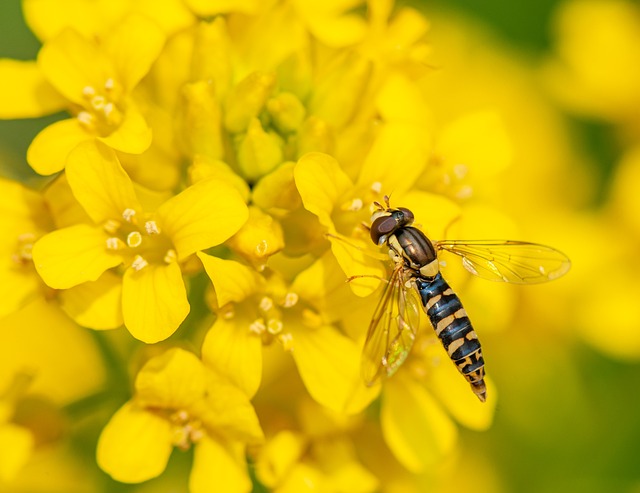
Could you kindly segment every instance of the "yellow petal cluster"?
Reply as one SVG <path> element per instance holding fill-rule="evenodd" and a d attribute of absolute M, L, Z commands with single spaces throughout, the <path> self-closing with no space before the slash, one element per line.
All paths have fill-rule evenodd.
<path fill-rule="evenodd" d="M 539 194 L 522 197 L 509 183 L 541 183 L 563 166 L 562 155 L 539 167 L 531 150 L 536 138 L 553 141 L 554 117 L 538 113 L 515 67 L 499 66 L 513 91 L 498 87 L 485 62 L 438 70 L 428 41 L 429 23 L 419 11 L 387 0 L 187 1 L 22 0 L 26 20 L 43 45 L 35 61 L 0 60 L 0 117 L 7 119 L 65 113 L 33 138 L 25 159 L 35 172 L 50 177 L 45 188 L 35 191 L 10 180 L 0 180 L 2 283 L 0 354 L 15 377 L 35 368 L 34 388 L 74 417 L 94 416 L 90 432 L 98 466 L 117 483 L 170 484 L 177 475 L 192 493 L 218 491 L 245 493 L 261 487 L 280 493 L 314 491 L 368 493 L 393 490 L 394 477 L 414 479 L 457 458 L 459 426 L 481 431 L 491 427 L 499 390 L 489 377 L 489 402 L 480 405 L 452 366 L 425 319 L 405 365 L 387 382 L 367 388 L 360 377 L 360 352 L 388 267 L 388 255 L 373 245 L 367 229 L 374 203 L 389 194 L 394 205 L 411 208 L 418 224 L 430 237 L 517 237 L 516 222 Z M 462 293 L 478 327 L 490 334 L 507 328 L 520 304 L 518 296 L 505 287 L 476 283 L 461 266 L 443 264 L 443 273 Z M 0 461 L 0 489 L 43 448 L 36 429 L 21 424 L 16 399 L 3 398 L 10 381 L 0 380 L 0 449 L 12 452 Z M 460 36 L 439 40 L 441 58 L 466 59 Z M 514 114 L 542 122 L 542 136 L 531 136 Z M 637 174 L 637 158 L 631 155 L 626 173 Z M 7 329 L 28 324 L 28 337 Z M 621 180 L 620 201 L 629 199 Z M 45 341 L 53 356 L 43 357 Z M 637 217 L 625 218 L 635 229 Z"/>

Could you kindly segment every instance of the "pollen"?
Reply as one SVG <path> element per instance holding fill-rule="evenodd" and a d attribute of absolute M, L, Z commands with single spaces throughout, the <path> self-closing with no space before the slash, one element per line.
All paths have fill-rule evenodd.
<path fill-rule="evenodd" d="M 83 125 L 87 127 L 89 127 L 93 125 L 95 120 L 92 114 L 86 111 L 81 111 L 77 114 L 77 118 L 79 122 Z"/>
<path fill-rule="evenodd" d="M 148 262 L 141 256 L 140 255 L 136 255 L 131 265 L 131 266 L 135 271 L 139 271 L 148 266 Z"/>
<path fill-rule="evenodd" d="M 255 250 L 257 255 L 261 257 L 265 256 L 267 254 L 269 247 L 268 242 L 264 239 L 263 239 L 256 245 Z"/>
<path fill-rule="evenodd" d="M 139 247 L 142 243 L 142 236 L 139 231 L 135 231 L 128 234 L 127 239 L 127 245 L 132 248 L 134 248 Z"/>
<path fill-rule="evenodd" d="M 160 233 L 160 230 L 156 222 L 152 220 L 150 220 L 145 222 L 145 230 L 147 234 L 151 235 Z"/>
<path fill-rule="evenodd" d="M 266 330 L 266 326 L 261 318 L 260 318 L 258 319 L 257 319 L 249 325 L 249 332 L 258 335 L 262 335 Z"/>
<path fill-rule="evenodd" d="M 297 304 L 299 297 L 297 293 L 289 292 L 285 295 L 284 301 L 282 302 L 282 306 L 285 308 L 290 308 Z"/>
<path fill-rule="evenodd" d="M 109 250 L 115 251 L 123 249 L 126 246 L 122 240 L 116 237 L 111 237 L 106 239 L 106 248 Z"/>
<path fill-rule="evenodd" d="M 272 309 L 274 304 L 272 299 L 269 297 L 265 296 L 260 300 L 259 307 L 263 312 L 267 312 Z"/>
<path fill-rule="evenodd" d="M 164 258 L 163 256 L 163 261 L 167 264 L 169 264 L 176 261 L 177 259 L 177 254 L 175 250 L 173 249 L 169 249 L 165 254 Z"/>
<path fill-rule="evenodd" d="M 112 219 L 108 219 L 104 224 L 103 227 L 104 231 L 110 234 L 115 234 L 118 230 L 120 228 L 121 224 L 120 222 Z"/>
<path fill-rule="evenodd" d="M 278 340 L 282 345 L 284 350 L 287 351 L 293 351 L 293 337 L 291 333 L 283 333 L 278 336 Z"/>
<path fill-rule="evenodd" d="M 123 211 L 122 216 L 125 221 L 131 223 L 136 213 L 137 212 L 133 209 L 128 208 Z"/>

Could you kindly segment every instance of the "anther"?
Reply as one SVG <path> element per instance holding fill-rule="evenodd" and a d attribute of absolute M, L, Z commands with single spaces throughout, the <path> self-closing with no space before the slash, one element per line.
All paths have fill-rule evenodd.
<path fill-rule="evenodd" d="M 106 249 L 115 251 L 123 249 L 125 246 L 124 242 L 120 239 L 116 237 L 109 237 L 106 241 Z"/>
<path fill-rule="evenodd" d="M 257 319 L 249 325 L 249 331 L 254 334 L 259 335 L 261 335 L 266 331 L 266 327 L 263 320 L 261 319 Z"/>
<path fill-rule="evenodd" d="M 282 345 L 284 350 L 287 351 L 293 351 L 293 338 L 291 333 L 283 333 L 278 336 L 278 339 Z"/>
<path fill-rule="evenodd" d="M 298 303 L 299 297 L 296 293 L 292 292 L 288 292 L 285 296 L 282 306 L 285 308 L 289 308 L 292 307 Z"/>
<path fill-rule="evenodd" d="M 373 183 L 372 182 L 371 189 L 374 193 L 378 194 L 381 192 L 382 188 L 382 183 L 378 181 L 377 181 Z"/>
<path fill-rule="evenodd" d="M 268 250 L 268 242 L 264 239 L 263 239 L 256 245 L 255 250 L 257 255 L 261 257 L 265 255 L 267 255 L 266 254 Z"/>
<path fill-rule="evenodd" d="M 112 219 L 107 219 L 109 220 L 106 220 L 103 226 L 103 230 L 108 233 L 111 234 L 115 234 L 119 228 L 121 224 L 117 221 Z"/>
<path fill-rule="evenodd" d="M 158 227 L 156 222 L 152 220 L 145 222 L 145 230 L 147 234 L 151 235 L 160 233 L 160 229 Z"/>
<path fill-rule="evenodd" d="M 135 271 L 139 271 L 148 266 L 148 262 L 141 256 L 140 255 L 136 255 L 131 265 L 131 266 Z"/>
<path fill-rule="evenodd" d="M 94 117 L 89 112 L 85 111 L 81 111 L 77 114 L 77 118 L 80 123 L 86 126 L 90 126 L 93 125 L 94 121 Z"/>
<path fill-rule="evenodd" d="M 108 91 L 113 89 L 115 85 L 115 83 L 114 79 L 110 77 L 105 81 L 104 88 Z"/>
<path fill-rule="evenodd" d="M 177 254 L 175 250 L 173 249 L 168 249 L 166 252 L 164 258 L 163 256 L 163 261 L 167 264 L 169 264 L 176 261 L 177 259 Z"/>
<path fill-rule="evenodd" d="M 103 110 L 104 113 L 107 117 L 112 114 L 115 108 L 114 104 L 111 102 L 109 102 L 105 104 Z"/>
<path fill-rule="evenodd" d="M 106 100 L 104 96 L 96 95 L 91 100 L 91 105 L 94 109 L 99 110 L 100 110 L 105 107 Z"/>
<path fill-rule="evenodd" d="M 259 307 L 263 312 L 266 312 L 270 310 L 273 306 L 273 300 L 269 297 L 265 296 L 260 300 Z"/>
<path fill-rule="evenodd" d="M 464 178 L 467 174 L 468 172 L 468 168 L 466 165 L 462 164 L 457 164 L 453 167 L 453 171 L 457 178 L 460 179 Z"/>
<path fill-rule="evenodd" d="M 82 92 L 83 96 L 87 97 L 91 97 L 95 95 L 96 93 L 95 89 L 91 86 L 85 86 L 82 90 Z"/>
<path fill-rule="evenodd" d="M 135 216 L 136 212 L 134 209 L 128 208 L 123 211 L 122 216 L 126 222 L 132 222 L 133 217 Z"/>

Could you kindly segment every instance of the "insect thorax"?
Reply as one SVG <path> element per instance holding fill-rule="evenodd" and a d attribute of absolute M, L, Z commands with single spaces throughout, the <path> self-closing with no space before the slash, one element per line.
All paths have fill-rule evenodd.
<path fill-rule="evenodd" d="M 393 234 L 389 236 L 388 243 L 392 257 L 395 256 L 397 263 L 401 259 L 405 263 L 405 267 L 425 277 L 430 278 L 434 277 L 439 272 L 439 265 L 435 248 L 429 239 L 419 230 L 413 227 L 405 227 L 399 229 Z"/>

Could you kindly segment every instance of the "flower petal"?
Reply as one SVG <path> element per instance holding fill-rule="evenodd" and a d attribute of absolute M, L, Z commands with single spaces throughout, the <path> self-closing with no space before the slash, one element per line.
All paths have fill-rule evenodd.
<path fill-rule="evenodd" d="M 102 469 L 118 481 L 128 483 L 138 483 L 159 476 L 164 470 L 172 450 L 172 433 L 169 421 L 138 407 L 130 401 L 117 411 L 103 430 L 100 436 L 97 447 L 97 462 Z"/>
<path fill-rule="evenodd" d="M 206 390 L 205 368 L 200 360 L 193 354 L 179 348 L 173 348 L 158 356 L 151 358 L 138 373 L 135 384 L 136 390 L 136 396 L 144 406 L 171 409 L 178 409 L 187 407 L 204 395 Z"/>
<path fill-rule="evenodd" d="M 152 141 L 152 131 L 141 113 L 134 106 L 129 106 L 125 112 L 123 120 L 115 130 L 107 136 L 97 138 L 102 142 L 112 148 L 119 151 L 132 154 L 139 154 L 147 150 Z"/>
<path fill-rule="evenodd" d="M 66 106 L 66 102 L 61 96 L 45 79 L 35 62 L 6 59 L 0 59 L 0 118 L 6 119 L 39 117 L 53 113 L 60 110 Z"/>
<path fill-rule="evenodd" d="M 356 413 L 365 408 L 377 395 L 380 387 L 366 388 L 362 382 L 360 375 L 360 349 L 353 341 L 342 335 L 335 328 L 328 326 L 323 326 L 316 328 L 300 327 L 292 330 L 293 338 L 293 349 L 292 354 L 301 377 L 308 391 L 317 402 L 333 410 L 343 413 Z"/>
<path fill-rule="evenodd" d="M 247 396 L 253 397 L 259 388 L 262 374 L 262 342 L 260 337 L 249 330 L 250 321 L 238 313 L 234 319 L 230 320 L 219 317 L 206 335 L 202 348 L 202 355 L 203 361 L 208 367 L 225 376 L 233 383 L 245 392 Z"/>
<path fill-rule="evenodd" d="M 30 458 L 34 448 L 34 436 L 25 428 L 9 423 L 2 423 L 0 426 L 0 450 L 4 450 L 0 460 L 0 482 L 7 484 L 13 479 Z"/>
<path fill-rule="evenodd" d="M 198 252 L 197 255 L 202 262 L 205 269 L 214 286 L 219 308 L 231 302 L 239 303 L 243 301 L 258 290 L 264 283 L 264 279 L 254 270 L 237 261 L 221 259 L 213 256 Z"/>
<path fill-rule="evenodd" d="M 59 294 L 62 309 L 78 324 L 95 330 L 114 329 L 119 327 L 123 324 L 122 307 L 122 278 L 110 271 L 106 271 L 97 281 L 82 284 L 63 291 Z"/>
<path fill-rule="evenodd" d="M 440 460 L 451 451 L 456 441 L 457 431 L 451 420 L 426 391 L 415 382 L 403 378 L 398 374 L 386 383 L 381 412 L 381 424 L 385 441 L 396 457 L 406 468 L 413 472 L 420 472 Z"/>
<path fill-rule="evenodd" d="M 258 444 L 265 439 L 257 416 L 248 396 L 241 390 L 226 380 L 212 372 L 208 372 L 208 384 L 206 398 L 199 402 L 200 406 L 195 412 L 207 427 L 215 430 L 217 435 L 223 436 L 231 440 L 238 440 L 245 443 Z"/>
<path fill-rule="evenodd" d="M 96 281 L 106 270 L 122 263 L 122 258 L 118 255 L 110 252 L 106 246 L 106 235 L 102 230 L 92 226 L 81 224 L 52 232 L 39 239 L 33 247 L 33 254 L 34 264 L 39 275 L 50 287 L 57 289 L 66 289 L 90 281 Z"/>
<path fill-rule="evenodd" d="M 196 252 L 222 243 L 238 231 L 248 218 L 248 209 L 237 190 L 225 182 L 213 178 L 203 180 L 188 188 L 162 205 L 157 212 L 164 232 L 170 236 L 181 260 Z"/>
<path fill-rule="evenodd" d="M 302 198 L 305 209 L 318 216 L 321 224 L 326 227 L 332 229 L 333 225 L 331 214 L 343 195 L 353 188 L 353 184 L 336 160 L 331 156 L 321 153 L 313 152 L 305 155 L 298 161 L 294 169 L 295 183 Z"/>
<path fill-rule="evenodd" d="M 150 344 L 163 340 L 172 335 L 186 317 L 190 310 L 185 287 L 181 271 L 177 263 L 173 262 L 167 265 L 149 265 L 139 271 L 129 268 L 125 273 L 123 280 L 122 309 L 125 324 L 130 333 L 137 339 Z"/>
<path fill-rule="evenodd" d="M 117 24 L 115 29 L 109 33 L 102 45 L 105 53 L 111 60 L 116 72 L 117 80 L 124 85 L 125 92 L 130 92 L 148 72 L 152 64 L 158 58 L 165 41 L 165 35 L 156 23 L 140 15 L 132 14 Z"/>
<path fill-rule="evenodd" d="M 36 136 L 31 143 L 27 151 L 27 160 L 30 166 L 38 173 L 42 175 L 49 175 L 64 169 L 69 153 L 81 143 L 86 141 L 93 140 L 93 136 L 80 125 L 77 119 L 72 118 L 56 122 L 46 127 L 40 132 Z"/>
<path fill-rule="evenodd" d="M 101 355 L 90 333 L 74 324 L 58 306 L 56 302 L 49 303 L 39 297 L 13 314 L 3 318 L 0 330 L 0 389 L 6 389 L 13 376 L 27 368 L 34 376 L 29 388 L 29 392 L 46 398 L 61 405 L 76 401 L 100 390 L 105 384 L 106 374 Z"/>
<path fill-rule="evenodd" d="M 216 491 L 223 491 L 227 493 L 249 493 L 252 489 L 252 484 L 249 475 L 243 451 L 237 447 L 233 449 L 205 436 L 198 444 L 195 449 L 192 469 L 189 481 L 189 492 L 194 493 L 208 493 Z"/>
<path fill-rule="evenodd" d="M 109 219 L 120 219 L 125 209 L 132 209 L 139 212 L 141 208 L 136 197 L 132 182 L 120 164 L 114 152 L 103 145 L 95 142 L 88 142 L 77 148 L 70 154 L 67 165 L 66 175 L 74 195 L 95 223 L 102 223 Z"/>
<path fill-rule="evenodd" d="M 38 66 L 50 83 L 67 99 L 79 105 L 84 105 L 85 101 L 83 90 L 87 87 L 102 88 L 107 80 L 114 75 L 112 66 L 109 61 L 93 42 L 84 37 L 74 30 L 67 28 L 54 38 L 46 43 L 41 49 L 38 56 Z"/>

